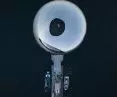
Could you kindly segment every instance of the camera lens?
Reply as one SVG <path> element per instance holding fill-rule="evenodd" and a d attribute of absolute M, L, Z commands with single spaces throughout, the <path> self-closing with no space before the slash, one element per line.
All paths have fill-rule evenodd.
<path fill-rule="evenodd" d="M 55 19 L 51 21 L 50 26 L 50 32 L 52 36 L 57 36 L 61 35 L 64 31 L 65 29 L 65 25 L 64 21 L 58 18 L 55 18 Z"/>

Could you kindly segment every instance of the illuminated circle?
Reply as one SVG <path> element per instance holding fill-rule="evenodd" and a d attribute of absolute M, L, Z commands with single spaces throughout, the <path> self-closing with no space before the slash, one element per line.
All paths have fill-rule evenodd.
<path fill-rule="evenodd" d="M 37 13 L 34 19 L 33 28 L 34 35 L 36 40 L 41 47 L 45 49 L 45 50 L 54 54 L 63 54 L 69 52 L 73 50 L 80 45 L 80 44 L 83 40 L 86 33 L 86 21 L 85 17 L 79 7 L 78 7 L 74 4 L 68 1 L 62 0 L 64 1 L 52 1 L 44 5 Z M 53 21 L 53 25 L 52 23 Z M 52 30 L 53 28 L 53 32 Z"/>

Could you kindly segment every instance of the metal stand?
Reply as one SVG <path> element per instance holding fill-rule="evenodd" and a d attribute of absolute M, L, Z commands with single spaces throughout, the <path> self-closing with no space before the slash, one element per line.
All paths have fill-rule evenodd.
<path fill-rule="evenodd" d="M 63 59 L 63 55 L 52 55 L 51 58 L 54 64 L 52 66 L 52 82 L 51 86 L 52 84 L 51 93 L 51 97 L 63 97 L 63 69 L 61 65 L 61 63 Z"/>

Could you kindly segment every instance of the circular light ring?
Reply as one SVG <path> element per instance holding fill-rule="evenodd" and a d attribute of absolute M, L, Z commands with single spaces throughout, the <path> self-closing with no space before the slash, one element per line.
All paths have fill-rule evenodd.
<path fill-rule="evenodd" d="M 80 44 L 83 40 L 86 33 L 86 20 L 84 15 L 80 9 L 79 7 L 78 7 L 74 4 L 68 1 L 51 1 L 43 6 L 37 13 L 35 17 L 33 25 L 33 29 L 34 35 L 38 43 L 42 47 L 47 51 L 57 54 L 70 52 L 80 45 Z M 51 21 L 55 19 L 56 18 L 58 18 L 64 21 L 65 23 L 65 31 L 59 36 L 52 36 L 50 33 L 49 29 Z"/>

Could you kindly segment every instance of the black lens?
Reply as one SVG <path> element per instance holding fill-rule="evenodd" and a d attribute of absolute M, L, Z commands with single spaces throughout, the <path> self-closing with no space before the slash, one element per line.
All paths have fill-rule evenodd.
<path fill-rule="evenodd" d="M 64 32 L 65 28 L 65 24 L 63 20 L 56 18 L 55 19 L 51 21 L 50 26 L 50 31 L 51 35 L 55 36 L 59 36 L 60 35 Z"/>

